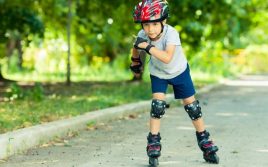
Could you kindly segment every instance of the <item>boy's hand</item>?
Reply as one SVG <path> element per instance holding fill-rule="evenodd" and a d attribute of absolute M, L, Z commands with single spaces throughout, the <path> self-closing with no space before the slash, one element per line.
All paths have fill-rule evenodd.
<path fill-rule="evenodd" d="M 146 39 L 139 37 L 136 39 L 135 45 L 134 43 L 134 46 L 136 49 L 140 49 L 145 51 L 150 55 L 151 55 L 150 50 L 152 47 L 156 47 L 154 45 L 148 44 Z"/>
<path fill-rule="evenodd" d="M 145 49 L 148 45 L 147 40 L 143 38 L 139 37 L 138 36 L 134 45 L 135 48 L 138 49 L 145 50 Z"/>

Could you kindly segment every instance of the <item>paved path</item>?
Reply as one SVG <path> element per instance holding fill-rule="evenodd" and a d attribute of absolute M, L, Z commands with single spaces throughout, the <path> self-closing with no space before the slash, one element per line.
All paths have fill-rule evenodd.
<path fill-rule="evenodd" d="M 160 167 L 207 167 L 211 166 L 228 167 L 268 167 L 268 135 L 267 131 L 268 127 L 268 111 L 267 107 L 268 101 L 268 77 L 256 76 L 247 76 L 238 81 L 233 81 L 198 97 L 201 102 L 205 120 L 213 139 L 220 149 L 218 153 L 220 157 L 220 164 L 216 165 L 206 164 L 202 158 L 202 154 L 196 144 L 195 133 L 187 114 L 184 111 L 182 106 L 176 106 L 168 110 L 162 121 L 161 131 L 163 150 L 160 159 Z M 82 131 L 75 137 L 62 143 L 47 147 L 33 149 L 22 155 L 11 156 L 6 163 L 0 163 L 0 167 L 146 167 L 148 162 L 145 151 L 146 141 L 146 136 L 148 132 L 148 113 L 120 120 L 97 126 L 97 130 Z"/>

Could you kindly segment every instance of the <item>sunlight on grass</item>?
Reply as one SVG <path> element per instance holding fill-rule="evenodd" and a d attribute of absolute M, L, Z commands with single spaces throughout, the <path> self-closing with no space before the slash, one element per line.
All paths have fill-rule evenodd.
<path fill-rule="evenodd" d="M 60 83 L 43 86 L 44 91 L 45 95 L 43 99 L 33 101 L 30 97 L 26 96 L 25 99 L 16 99 L 4 102 L 0 102 L 0 133 L 5 133 L 5 132 L 30 126 L 53 121 L 80 115 L 87 112 L 123 104 L 143 100 L 149 100 L 151 96 L 150 82 L 131 82 L 121 81 L 119 82 L 86 82 L 78 83 L 74 82 L 70 87 L 66 86 L 65 83 Z M 27 88 L 29 92 L 35 87 Z M 21 87 L 23 93 L 25 88 Z"/>
<path fill-rule="evenodd" d="M 71 79 L 73 82 L 86 81 L 112 81 L 129 80 L 133 77 L 129 69 L 125 70 L 113 68 L 113 67 L 107 64 L 100 69 L 96 69 L 88 67 L 81 68 L 77 69 L 73 69 L 71 73 Z M 16 72 L 12 73 L 8 72 L 5 70 L 3 70 L 4 75 L 7 76 L 8 79 L 13 80 L 24 81 L 29 82 L 35 80 L 33 81 L 40 82 L 64 82 L 66 79 L 66 72 L 62 71 L 63 72 L 40 72 L 36 71 L 28 72 L 29 71 L 23 72 Z"/>
<path fill-rule="evenodd" d="M 151 99 L 151 90 L 149 73 L 147 67 L 145 68 L 143 82 L 127 82 L 133 77 L 129 69 L 123 70 L 112 65 L 107 64 L 97 68 L 85 67 L 72 70 L 71 80 L 74 82 L 68 87 L 65 83 L 65 73 L 61 72 L 53 73 L 32 71 L 5 73 L 8 78 L 14 80 L 19 80 L 22 84 L 14 85 L 11 87 L 7 87 L 5 91 L 11 95 L 19 93 L 23 95 L 21 98 L 16 98 L 12 99 L 3 97 L 8 100 L 4 102 L 0 102 L 0 133 L 44 123 L 80 115 L 87 112 L 128 103 Z M 196 86 L 199 88 L 210 83 L 216 82 L 220 77 L 216 74 L 206 73 L 196 69 L 192 69 L 191 73 Z M 32 84 L 35 82 L 43 82 L 41 86 L 37 84 Z M 172 90 L 169 86 L 168 92 L 172 92 Z M 33 98 L 35 97 L 43 97 L 41 98 Z M 34 94 L 31 92 L 37 92 Z"/>

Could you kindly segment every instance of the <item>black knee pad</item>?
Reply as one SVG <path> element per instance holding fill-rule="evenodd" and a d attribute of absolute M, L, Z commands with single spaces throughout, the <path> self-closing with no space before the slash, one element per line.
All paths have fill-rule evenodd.
<path fill-rule="evenodd" d="M 189 116 L 192 120 L 197 120 L 197 119 L 202 117 L 201 106 L 200 108 L 199 101 L 197 100 L 192 103 L 184 106 L 185 109 Z"/>
<path fill-rule="evenodd" d="M 165 114 L 166 102 L 162 100 L 153 99 L 152 101 L 151 108 L 151 112 L 150 114 L 152 118 L 156 118 L 158 119 L 163 118 L 161 117 Z"/>

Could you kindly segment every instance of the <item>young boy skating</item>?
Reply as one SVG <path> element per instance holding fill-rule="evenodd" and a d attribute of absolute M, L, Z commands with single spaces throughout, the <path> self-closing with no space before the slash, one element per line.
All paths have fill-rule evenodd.
<path fill-rule="evenodd" d="M 190 74 L 190 69 L 186 58 L 182 50 L 182 48 L 179 33 L 171 26 L 165 23 L 169 13 L 168 3 L 163 0 L 144 0 L 135 6 L 133 16 L 135 23 L 140 23 L 142 28 L 139 32 L 132 51 L 132 63 L 130 67 L 133 72 L 136 76 L 140 75 L 142 64 L 139 55 L 141 51 L 144 51 L 151 56 L 149 63 L 149 68 L 153 97 L 151 105 L 150 131 L 147 137 L 148 142 L 147 149 L 147 153 L 149 157 L 149 163 L 153 166 L 157 166 L 158 162 L 158 158 L 161 154 L 160 131 L 160 120 L 165 113 L 166 104 L 165 100 L 165 96 L 168 84 L 173 86 L 175 99 L 182 99 L 184 107 L 190 118 L 196 130 L 197 141 L 200 148 L 203 152 L 203 156 L 206 161 L 213 163 L 219 163 L 219 159 L 216 153 L 218 151 L 218 147 L 213 144 L 211 140 L 209 140 L 209 133 L 205 128 L 200 105 L 198 100 L 195 99 L 195 89 Z"/>

